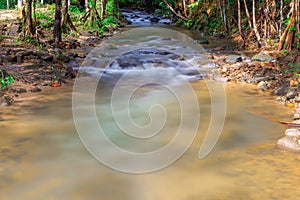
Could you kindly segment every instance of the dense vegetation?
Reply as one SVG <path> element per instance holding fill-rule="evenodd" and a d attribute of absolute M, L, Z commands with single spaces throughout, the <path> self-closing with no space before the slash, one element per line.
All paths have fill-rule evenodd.
<path fill-rule="evenodd" d="M 215 1 L 209 0 L 153 0 L 70 0 L 43 0 L 39 1 L 35 0 L 0 0 L 0 8 L 4 9 L 9 8 L 15 8 L 19 10 L 20 18 L 24 19 L 24 38 L 37 37 L 38 31 L 38 26 L 44 26 L 53 29 L 55 42 L 61 42 L 63 34 L 73 33 L 80 34 L 76 27 L 80 27 L 93 28 L 97 34 L 101 34 L 107 31 L 111 31 L 118 27 L 122 18 L 118 8 L 126 7 L 144 9 L 157 15 L 161 15 L 170 17 L 174 19 L 175 24 L 211 33 L 217 33 L 226 35 L 239 34 L 242 45 L 246 46 L 254 44 L 259 47 L 268 45 L 277 46 L 280 50 L 285 49 L 300 48 L 299 13 L 299 0 L 261 0 L 257 1 L 253 0 L 219 0 Z M 45 12 L 36 11 L 36 7 L 39 7 L 47 4 Z"/>

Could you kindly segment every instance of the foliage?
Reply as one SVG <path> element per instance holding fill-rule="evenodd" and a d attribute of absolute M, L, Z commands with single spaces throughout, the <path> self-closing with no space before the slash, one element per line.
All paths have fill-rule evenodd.
<path fill-rule="evenodd" d="M 106 13 L 109 15 L 115 14 L 114 13 L 117 9 L 115 4 L 114 4 L 113 0 L 108 0 L 107 4 L 106 5 Z"/>
<path fill-rule="evenodd" d="M 80 8 L 78 6 L 74 5 L 70 5 L 69 9 L 70 13 L 77 15 L 82 14 L 86 13 L 85 12 L 84 10 L 80 10 Z"/>
<path fill-rule="evenodd" d="M 299 63 L 289 63 L 288 65 L 289 69 L 286 70 L 285 73 L 295 73 L 296 76 L 299 76 L 300 70 L 300 68 Z"/>
<path fill-rule="evenodd" d="M 106 31 L 108 31 L 112 29 L 114 29 L 118 27 L 118 22 L 113 16 L 109 16 L 103 20 L 102 23 L 102 27 L 100 28 L 100 32 L 103 33 Z"/>
<path fill-rule="evenodd" d="M 7 0 L 0 0 L 0 9 L 7 9 Z M 13 0 L 9 0 L 9 5 L 10 9 L 16 8 L 15 7 L 16 2 Z"/>
<path fill-rule="evenodd" d="M 24 40 L 25 42 L 33 45 L 37 45 L 39 43 L 38 40 L 29 35 L 26 35 Z"/>
<path fill-rule="evenodd" d="M 53 14 L 55 13 L 43 12 L 36 12 L 36 17 L 38 21 L 39 25 L 41 25 L 43 27 L 48 28 L 52 27 L 52 26 L 54 22 Z"/>
<path fill-rule="evenodd" d="M 2 70 L 0 68 L 0 81 L 1 89 L 5 89 L 3 88 L 10 86 L 8 85 L 12 85 L 14 81 L 14 77 L 13 76 L 6 73 Z"/>

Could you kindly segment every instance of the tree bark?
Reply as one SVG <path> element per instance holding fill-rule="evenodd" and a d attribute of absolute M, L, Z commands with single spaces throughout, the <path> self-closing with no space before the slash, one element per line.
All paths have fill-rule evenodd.
<path fill-rule="evenodd" d="M 54 21 L 54 39 L 55 43 L 58 43 L 62 41 L 62 34 L 61 25 L 62 15 L 61 11 L 62 7 L 62 0 L 56 0 L 55 18 Z"/>
<path fill-rule="evenodd" d="M 34 20 L 34 24 L 38 23 L 37 22 L 36 15 L 36 8 L 37 0 L 33 0 L 33 10 Z"/>
<path fill-rule="evenodd" d="M 299 1 L 297 0 L 293 0 L 292 5 L 291 12 L 292 12 L 289 23 L 288 24 L 283 34 L 282 35 L 278 45 L 279 50 L 282 50 L 285 46 L 286 48 L 287 49 L 291 49 L 294 39 L 295 33 L 297 29 L 298 20 L 297 11 Z"/>
<path fill-rule="evenodd" d="M 280 20 L 279 31 L 279 35 L 282 36 L 282 30 L 283 16 L 283 0 L 280 0 Z"/>
<path fill-rule="evenodd" d="M 89 12 L 89 7 L 88 0 L 85 0 L 85 8 L 86 12 Z"/>
<path fill-rule="evenodd" d="M 241 5 L 240 0 L 237 0 L 238 6 L 238 25 L 239 33 L 242 38 L 242 39 L 245 44 L 245 39 L 243 33 L 242 34 L 241 21 Z"/>
<path fill-rule="evenodd" d="M 102 20 L 106 17 L 105 16 L 106 12 L 105 13 L 106 9 L 107 0 L 100 0 L 100 16 Z"/>
<path fill-rule="evenodd" d="M 256 11 L 255 6 L 255 0 L 252 0 L 253 4 L 252 5 L 252 13 L 253 27 L 256 38 L 257 38 L 258 46 L 261 47 L 261 38 L 256 25 L 256 16 L 255 9 Z"/>
<path fill-rule="evenodd" d="M 119 12 L 119 0 L 115 0 L 113 1 L 114 5 L 114 9 L 113 14 L 115 17 L 118 17 L 117 13 Z"/>
<path fill-rule="evenodd" d="M 244 0 L 244 5 L 247 17 L 248 23 L 250 28 L 252 29 L 252 25 L 251 18 L 248 8 L 246 0 Z"/>
<path fill-rule="evenodd" d="M 72 22 L 71 18 L 68 12 L 69 6 L 69 2 L 70 2 L 69 0 L 65 0 L 64 3 L 63 15 L 62 24 L 62 30 L 65 32 L 69 31 L 67 30 L 72 30 L 76 32 L 77 32 L 77 30 L 73 23 Z"/>
<path fill-rule="evenodd" d="M 226 9 L 225 2 L 226 1 L 222 0 L 223 9 L 222 13 L 223 11 L 223 15 L 224 27 L 226 31 L 227 33 L 228 31 L 228 27 L 226 13 Z"/>
<path fill-rule="evenodd" d="M 25 16 L 25 35 L 28 35 L 33 36 L 34 34 L 33 26 L 32 13 L 32 0 L 27 0 L 26 3 L 26 12 L 24 18 Z"/>
<path fill-rule="evenodd" d="M 187 14 L 186 4 L 185 0 L 182 0 L 183 6 L 183 11 L 184 17 L 185 17 L 189 16 Z"/>
<path fill-rule="evenodd" d="M 264 39 L 268 38 L 269 36 L 269 29 L 270 25 L 269 20 L 269 5 L 270 7 L 269 2 L 269 0 L 265 0 L 265 5 L 264 12 L 265 16 L 264 25 Z"/>

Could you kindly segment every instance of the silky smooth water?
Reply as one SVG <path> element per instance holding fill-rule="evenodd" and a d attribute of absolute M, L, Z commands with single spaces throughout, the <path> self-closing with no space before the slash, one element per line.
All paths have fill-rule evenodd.
<path fill-rule="evenodd" d="M 65 85 L 56 92 L 55 88 L 47 89 L 33 96 L 26 94 L 13 106 L 0 108 L 0 199 L 87 199 L 124 200 L 158 200 L 235 199 L 297 199 L 300 194 L 298 187 L 300 182 L 299 155 L 276 147 L 276 141 L 281 137 L 286 127 L 276 122 L 281 120 L 289 121 L 293 111 L 275 102 L 273 97 L 266 93 L 260 93 L 256 88 L 245 85 L 225 83 L 193 79 L 191 86 L 199 103 L 200 117 L 196 118 L 185 114 L 189 123 L 200 122 L 195 139 L 184 155 L 171 165 L 158 171 L 136 175 L 118 172 L 102 164 L 91 155 L 82 143 L 76 129 L 72 113 L 72 98 L 73 84 Z M 137 142 L 124 136 L 113 116 L 108 112 L 111 107 L 112 88 L 116 86 L 116 79 L 120 74 L 113 70 L 112 74 L 107 73 L 95 91 L 95 113 L 99 122 L 106 131 L 108 138 L 119 146 L 129 151 L 140 152 L 148 152 L 164 146 L 173 138 L 179 123 L 181 114 L 175 96 L 169 93 L 167 89 L 156 84 L 151 84 L 138 88 L 133 94 L 129 105 L 132 119 L 136 124 L 145 125 L 151 121 L 146 111 L 152 103 L 165 106 L 168 119 L 161 135 L 154 135 L 150 142 L 146 141 Z M 207 85 L 211 91 L 221 87 L 225 87 L 226 95 L 226 119 L 221 136 L 210 154 L 202 160 L 198 156 L 201 144 L 211 122 L 211 97 Z M 128 89 L 140 79 L 152 79 L 158 82 L 162 80 L 166 85 L 173 84 L 181 84 L 180 79 L 172 74 L 162 73 L 155 73 L 158 69 L 150 67 L 145 75 L 139 71 L 129 79 L 121 84 L 122 94 L 126 95 Z M 126 109 L 128 104 L 119 98 L 117 102 L 116 115 L 122 119 L 127 120 Z M 73 109 L 82 111 L 80 119 L 89 122 L 90 118 L 85 115 L 85 111 L 94 105 L 83 104 Z M 85 70 L 92 76 L 97 77 L 101 68 L 86 66 Z M 162 42 L 161 38 L 157 37 L 150 43 L 145 37 L 143 42 L 151 45 Z M 96 50 L 89 59 L 98 62 L 99 58 Z M 106 153 L 111 152 L 99 143 L 99 149 Z M 122 41 L 124 45 L 133 41 L 136 37 L 128 35 L 132 40 Z M 218 125 L 221 109 L 219 115 L 213 116 L 214 122 Z M 86 126 L 86 132 L 93 133 L 92 127 Z M 118 162 L 126 164 L 130 162 L 119 158 Z M 187 104 L 187 109 L 196 109 Z M 112 50 L 120 47 L 111 46 Z M 78 95 L 86 95 L 84 91 Z M 186 95 L 183 90 L 181 95 Z"/>
<path fill-rule="evenodd" d="M 40 93 L 36 98 L 22 102 L 9 108 L 1 108 L 1 114 L 0 131 L 1 135 L 0 150 L 0 189 L 1 199 L 126 199 L 181 199 L 292 199 L 299 196 L 298 186 L 300 173 L 298 165 L 300 157 L 296 154 L 277 148 L 275 144 L 277 139 L 281 136 L 286 127 L 265 118 L 273 117 L 286 121 L 290 111 L 282 106 L 273 102 L 273 98 L 265 94 L 258 93 L 256 89 L 238 85 L 230 84 L 225 85 L 228 98 L 226 123 L 219 141 L 211 153 L 204 159 L 198 159 L 198 152 L 210 119 L 210 98 L 204 81 L 199 81 L 192 84 L 197 93 L 201 110 L 201 123 L 195 141 L 186 153 L 171 166 L 157 172 L 137 175 L 120 173 L 104 166 L 92 157 L 82 145 L 75 129 L 71 109 L 71 98 L 72 86 L 66 86 L 59 90 L 59 94 L 53 94 L 53 90 Z M 179 111 L 176 105 L 174 112 Z M 107 121 L 108 127 L 111 122 Z"/>

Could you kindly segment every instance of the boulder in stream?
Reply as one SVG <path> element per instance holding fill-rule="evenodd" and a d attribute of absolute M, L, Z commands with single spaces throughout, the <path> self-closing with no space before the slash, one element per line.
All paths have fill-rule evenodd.
<path fill-rule="evenodd" d="M 209 44 L 209 41 L 205 38 L 199 38 L 201 39 L 196 39 L 196 42 L 199 44 Z"/>
<path fill-rule="evenodd" d="M 281 86 L 277 88 L 274 92 L 275 95 L 286 95 L 290 88 L 289 86 Z"/>
<path fill-rule="evenodd" d="M 290 136 L 300 138 L 300 130 L 296 128 L 290 128 L 285 131 L 285 136 Z"/>
<path fill-rule="evenodd" d="M 156 17 L 153 17 L 149 19 L 151 23 L 158 23 L 160 19 Z"/>
<path fill-rule="evenodd" d="M 282 148 L 293 151 L 297 151 L 298 152 L 300 151 L 299 138 L 298 138 L 291 136 L 286 136 L 282 138 L 277 141 L 277 145 Z"/>
<path fill-rule="evenodd" d="M 296 88 L 291 87 L 288 91 L 286 95 L 287 99 L 292 99 L 296 97 L 298 95 L 297 90 Z"/>

